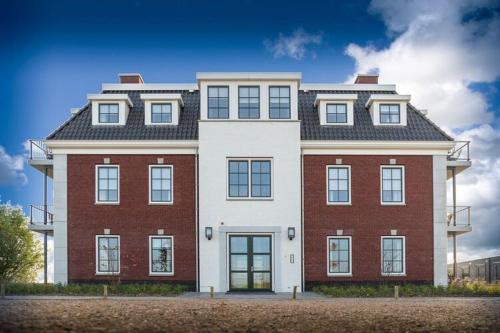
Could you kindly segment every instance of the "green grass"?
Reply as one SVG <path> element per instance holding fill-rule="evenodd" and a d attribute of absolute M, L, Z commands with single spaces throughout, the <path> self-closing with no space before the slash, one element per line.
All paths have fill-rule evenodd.
<path fill-rule="evenodd" d="M 6 285 L 5 291 L 7 295 L 67 295 L 92 296 L 103 295 L 104 284 L 69 284 L 65 285 L 59 284 L 37 284 L 11 283 Z M 152 284 L 122 284 L 110 283 L 108 286 L 108 295 L 113 296 L 173 296 L 181 294 L 188 290 L 186 286 L 174 284 L 162 284 L 158 283 Z"/>
<path fill-rule="evenodd" d="M 403 284 L 399 285 L 399 297 L 454 296 L 500 296 L 500 285 L 489 285 L 481 282 L 459 281 L 454 281 L 447 287 L 436 287 L 432 285 L 423 285 Z M 323 286 L 315 287 L 313 291 L 332 297 L 394 297 L 394 284 L 381 284 L 379 285 L 353 285 Z"/>

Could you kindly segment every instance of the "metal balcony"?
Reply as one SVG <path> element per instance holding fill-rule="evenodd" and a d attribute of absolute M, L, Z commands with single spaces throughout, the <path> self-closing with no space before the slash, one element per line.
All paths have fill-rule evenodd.
<path fill-rule="evenodd" d="M 35 231 L 42 232 L 53 231 L 53 224 L 54 220 L 52 211 L 53 207 L 52 205 L 30 205 L 29 224 L 29 229 Z"/>
<path fill-rule="evenodd" d="M 458 235 L 466 233 L 472 231 L 471 222 L 471 206 L 448 206 L 447 209 L 448 236 Z"/>
<path fill-rule="evenodd" d="M 53 156 L 51 150 L 45 144 L 43 140 L 39 140 L 29 139 L 29 152 L 28 163 L 36 169 L 42 172 L 47 174 L 47 176 L 52 177 L 53 161 Z"/>
<path fill-rule="evenodd" d="M 471 167 L 472 163 L 470 157 L 470 141 L 456 141 L 454 147 L 448 152 L 447 159 L 447 178 L 449 179 L 465 170 L 470 167 Z"/>

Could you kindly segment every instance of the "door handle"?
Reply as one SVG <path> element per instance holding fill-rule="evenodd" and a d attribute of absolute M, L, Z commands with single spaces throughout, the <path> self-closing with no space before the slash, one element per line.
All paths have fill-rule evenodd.
<path fill-rule="evenodd" d="M 254 267 L 252 266 L 251 265 L 250 271 L 253 272 L 254 271 Z"/>

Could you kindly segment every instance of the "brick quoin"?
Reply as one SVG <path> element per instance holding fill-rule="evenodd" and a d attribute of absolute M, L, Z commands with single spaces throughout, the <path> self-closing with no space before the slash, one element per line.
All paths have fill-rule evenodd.
<path fill-rule="evenodd" d="M 306 290 L 318 284 L 353 283 L 368 283 L 390 281 L 400 281 L 420 283 L 433 283 L 433 187 L 432 180 L 433 168 L 431 156 L 348 156 L 344 155 L 314 156 L 305 155 L 304 160 L 304 254 Z M 337 229 L 342 229 L 345 235 L 352 235 L 352 277 L 327 277 L 327 236 L 335 236 Z M 406 236 L 406 277 L 387 277 L 381 275 L 381 236 L 390 236 L 392 229 L 398 229 L 398 235 Z M 326 166 L 335 164 L 340 157 L 343 165 L 351 165 L 351 196 L 352 206 L 326 206 Z M 382 206 L 380 202 L 380 166 L 389 164 L 389 159 L 396 159 L 396 165 L 405 165 L 405 206 Z"/>
<path fill-rule="evenodd" d="M 105 229 L 110 229 L 112 235 L 120 235 L 120 269 L 119 280 L 123 282 L 155 282 L 166 281 L 187 284 L 194 288 L 196 279 L 196 262 L 195 155 L 68 155 L 68 282 L 87 282 L 112 279 L 96 275 L 96 251 L 95 236 L 103 233 Z M 174 276 L 149 276 L 149 235 L 157 235 L 157 229 L 164 229 L 165 235 L 174 236 Z M 120 205 L 95 205 L 95 166 L 103 163 L 103 158 L 111 158 L 111 165 L 120 165 Z M 174 201 L 173 205 L 149 205 L 149 165 L 157 165 L 157 158 L 164 158 L 164 165 L 173 165 L 173 177 Z"/>

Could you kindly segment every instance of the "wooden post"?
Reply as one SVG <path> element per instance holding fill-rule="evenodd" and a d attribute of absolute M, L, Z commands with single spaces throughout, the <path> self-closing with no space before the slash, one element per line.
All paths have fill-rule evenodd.
<path fill-rule="evenodd" d="M 292 299 L 295 300 L 296 300 L 297 290 L 297 286 L 294 286 L 293 288 Z"/>
<path fill-rule="evenodd" d="M 397 300 L 399 297 L 399 287 L 400 286 L 396 285 L 394 287 L 394 298 Z"/>
<path fill-rule="evenodd" d="M 103 287 L 103 293 L 104 299 L 107 299 L 108 295 L 108 287 L 109 286 L 105 285 Z"/>
<path fill-rule="evenodd" d="M 3 281 L 0 285 L 0 290 L 1 298 L 4 299 L 5 299 L 5 284 Z"/>
<path fill-rule="evenodd" d="M 213 300 L 214 296 L 214 287 L 212 286 L 210 286 L 210 298 L 212 298 Z"/>

